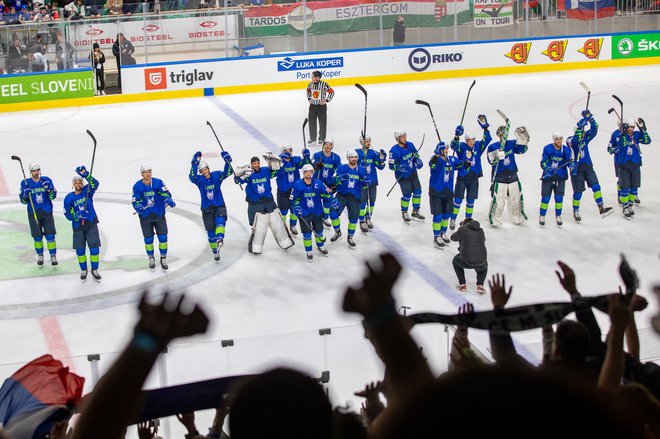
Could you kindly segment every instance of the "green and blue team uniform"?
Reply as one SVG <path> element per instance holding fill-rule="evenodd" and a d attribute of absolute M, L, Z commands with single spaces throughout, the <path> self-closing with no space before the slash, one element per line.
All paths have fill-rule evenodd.
<path fill-rule="evenodd" d="M 277 171 L 267 166 L 261 166 L 259 171 L 253 171 L 249 176 L 245 175 L 239 178 L 239 181 L 246 183 L 246 200 L 248 203 L 248 218 L 250 226 L 252 227 L 256 213 L 264 213 L 268 214 L 274 211 L 277 207 L 272 194 L 272 188 L 270 180 L 275 177 Z"/>
<path fill-rule="evenodd" d="M 421 184 L 419 180 L 417 170 L 423 166 L 417 150 L 413 143 L 407 141 L 404 148 L 397 143 L 390 150 L 388 164 L 389 168 L 395 172 L 395 177 L 399 184 L 402 194 L 400 203 L 402 212 L 407 212 L 412 198 L 413 211 L 419 210 L 421 202 Z"/>
<path fill-rule="evenodd" d="M 352 169 L 348 164 L 343 164 L 337 168 L 335 177 L 336 198 L 339 203 L 339 208 L 330 211 L 330 216 L 334 230 L 340 232 L 340 221 L 339 217 L 345 208 L 347 208 L 349 221 L 348 230 L 348 236 L 352 237 L 355 232 L 360 210 L 360 205 L 361 193 L 363 185 L 368 184 L 367 173 L 364 167 L 357 165 Z"/>
<path fill-rule="evenodd" d="M 430 208 L 432 215 L 434 238 L 446 233 L 450 219 L 453 212 L 454 178 L 455 170 L 463 168 L 463 162 L 457 157 L 449 156 L 445 159 L 439 156 L 435 155 L 429 161 L 430 170 L 429 191 Z"/>
<path fill-rule="evenodd" d="M 227 218 L 227 211 L 221 188 L 222 182 L 233 173 L 230 165 L 227 161 L 222 171 L 211 171 L 208 179 L 198 172 L 198 164 L 192 160 L 189 176 L 189 180 L 199 188 L 201 199 L 201 208 L 203 220 L 208 239 L 209 245 L 214 254 L 218 254 L 218 242 L 223 242 L 225 235 L 225 229 Z"/>
<path fill-rule="evenodd" d="M 276 173 L 277 195 L 277 205 L 285 221 L 291 207 L 290 202 L 290 197 L 292 189 L 295 183 L 300 180 L 300 170 L 306 162 L 302 157 L 296 156 L 289 156 L 289 160 L 284 160 L 289 153 L 279 155 L 282 160 L 282 165 Z M 298 219 L 294 212 L 291 211 L 289 219 L 291 229 L 296 226 Z"/>
<path fill-rule="evenodd" d="M 358 148 L 356 151 L 358 155 L 357 166 L 365 167 L 367 178 L 370 182 L 364 186 L 361 192 L 361 200 L 359 216 L 359 220 L 361 223 L 365 221 L 365 216 L 370 217 L 372 216 L 377 195 L 378 178 L 377 171 L 385 169 L 385 157 L 381 157 L 381 154 L 371 149 Z"/>
<path fill-rule="evenodd" d="M 475 142 L 471 148 L 464 142 L 460 142 L 455 137 L 450 144 L 451 149 L 456 152 L 456 155 L 461 163 L 469 164 L 458 169 L 458 173 L 454 190 L 453 210 L 451 218 L 455 220 L 457 218 L 463 199 L 466 198 L 465 218 L 472 218 L 475 201 L 478 197 L 479 185 L 479 180 L 483 175 L 481 160 L 483 154 L 492 140 L 492 136 L 489 130 L 485 129 L 481 140 Z"/>
<path fill-rule="evenodd" d="M 334 180 L 335 171 L 341 164 L 341 159 L 339 155 L 333 152 L 330 153 L 330 156 L 326 156 L 322 151 L 317 151 L 312 157 L 312 165 L 314 166 L 315 170 L 313 177 L 323 182 L 327 186 L 333 189 L 335 185 Z M 328 220 L 330 211 L 329 208 L 324 208 L 324 219 Z M 318 163 L 322 163 L 322 168 L 317 170 Z"/>
<path fill-rule="evenodd" d="M 571 150 L 573 154 L 575 165 L 575 171 L 571 173 L 571 180 L 573 192 L 573 196 L 572 203 L 574 211 L 578 211 L 580 206 L 580 201 L 585 190 L 585 183 L 592 189 L 594 198 L 598 206 L 603 206 L 603 202 L 601 188 L 590 156 L 589 143 L 596 137 L 599 127 L 592 115 L 588 118 L 583 118 L 578 124 L 573 136 L 569 136 L 566 140 L 566 144 Z M 586 124 L 589 123 L 589 130 L 585 131 Z"/>
<path fill-rule="evenodd" d="M 132 204 L 135 211 L 139 216 L 146 252 L 149 257 L 154 257 L 154 228 L 159 242 L 159 252 L 161 257 L 166 257 L 168 248 L 167 237 L 167 224 L 165 216 L 166 208 L 166 204 L 173 205 L 172 196 L 162 180 L 152 177 L 150 185 L 145 184 L 141 179 L 134 184 L 132 191 Z"/>
<path fill-rule="evenodd" d="M 303 241 L 305 249 L 308 253 L 312 251 L 312 230 L 316 233 L 315 241 L 318 248 L 321 249 L 325 242 L 323 235 L 323 223 L 324 209 L 329 207 L 331 196 L 331 192 L 325 184 L 318 179 L 312 178 L 311 182 L 309 185 L 302 179 L 298 180 L 293 186 L 291 194 L 291 201 L 292 211 L 298 212 L 303 220 L 301 223 L 301 229 L 303 236 Z"/>
<path fill-rule="evenodd" d="M 98 221 L 98 217 L 93 204 L 93 197 L 99 186 L 99 182 L 89 174 L 84 178 L 88 184 L 84 185 L 80 193 L 71 192 L 64 198 L 64 214 L 67 219 L 72 222 L 73 234 L 73 247 L 76 251 L 78 263 L 82 271 L 87 271 L 86 246 L 89 247 L 91 270 L 97 270 L 99 265 L 99 256 L 101 244 L 97 225 Z"/>
<path fill-rule="evenodd" d="M 619 202 L 625 207 L 630 207 L 637 197 L 639 188 L 641 184 L 641 173 L 642 159 L 639 144 L 650 144 L 651 140 L 646 127 L 638 131 L 633 131 L 632 136 L 625 132 L 619 134 L 618 138 L 614 139 L 614 145 L 610 153 L 614 154 L 618 177 L 618 182 L 620 189 Z"/>
<path fill-rule="evenodd" d="M 49 177 L 42 176 L 36 181 L 30 178 L 21 182 L 19 198 L 22 204 L 27 205 L 28 221 L 33 239 L 34 249 L 38 255 L 43 255 L 43 238 L 46 237 L 47 247 L 50 255 L 56 255 L 56 239 L 55 241 L 56 230 L 53 215 L 53 206 L 52 201 L 57 197 L 57 191 Z M 37 222 L 35 222 L 35 215 L 36 214 Z M 32 203 L 35 210 L 32 209 Z"/>
<path fill-rule="evenodd" d="M 543 171 L 542 178 L 542 183 L 540 211 L 540 216 L 546 216 L 549 201 L 554 191 L 555 211 L 555 216 L 560 218 L 563 207 L 563 197 L 565 193 L 565 182 L 568 178 L 569 168 L 573 162 L 570 148 L 563 144 L 558 150 L 552 142 L 544 147 L 540 164 Z"/>

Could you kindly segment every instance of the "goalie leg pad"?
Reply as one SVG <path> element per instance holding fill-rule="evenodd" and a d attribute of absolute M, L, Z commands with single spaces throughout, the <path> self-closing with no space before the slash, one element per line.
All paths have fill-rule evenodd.
<path fill-rule="evenodd" d="M 496 182 L 494 185 L 494 195 L 492 200 L 490 209 L 489 214 L 489 221 L 492 226 L 497 227 L 501 227 L 504 208 L 506 203 L 507 191 L 507 184 L 503 183 Z"/>
<path fill-rule="evenodd" d="M 269 226 L 269 214 L 260 213 L 260 212 L 255 214 L 254 223 L 253 221 L 252 231 L 248 245 L 248 252 L 255 254 L 261 254 L 262 252 L 265 239 Z"/>
<path fill-rule="evenodd" d="M 289 230 L 286 226 L 285 221 L 281 214 L 279 210 L 275 210 L 269 214 L 267 214 L 269 218 L 269 224 L 272 232 L 278 244 L 281 248 L 285 250 L 293 246 L 294 242 L 290 234 Z"/>

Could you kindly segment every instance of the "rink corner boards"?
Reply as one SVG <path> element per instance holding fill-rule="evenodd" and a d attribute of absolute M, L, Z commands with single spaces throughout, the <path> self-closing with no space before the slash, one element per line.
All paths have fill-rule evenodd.
<path fill-rule="evenodd" d="M 514 74 L 522 74 L 608 67 L 621 67 L 660 64 L 660 30 L 643 32 L 481 41 L 304 53 L 287 53 L 248 57 L 182 61 L 126 66 L 122 69 L 123 95 L 94 96 L 92 69 L 0 76 L 0 112 L 5 112 L 124 103 L 230 94 L 304 89 L 310 80 L 312 71 L 319 70 L 333 87 L 351 85 L 357 82 L 368 84 Z"/>

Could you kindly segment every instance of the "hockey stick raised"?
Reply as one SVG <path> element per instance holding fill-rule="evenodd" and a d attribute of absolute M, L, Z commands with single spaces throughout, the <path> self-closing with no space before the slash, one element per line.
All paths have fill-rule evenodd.
<path fill-rule="evenodd" d="M 308 123 L 308 118 L 305 118 L 303 123 L 302 126 L 302 136 L 303 140 L 302 147 L 304 150 L 306 147 L 306 140 L 305 129 Z"/>
<path fill-rule="evenodd" d="M 93 178 L 93 170 L 95 161 L 95 157 L 97 146 L 97 140 L 93 134 L 90 130 L 86 130 L 86 133 L 89 135 L 93 142 L 93 153 L 91 162 L 90 169 L 88 176 L 89 177 Z M 85 211 L 87 207 L 87 202 L 90 190 L 89 187 L 85 194 L 83 207 L 84 206 Z M 81 225 L 85 226 L 85 221 L 83 218 L 81 221 Z"/>
<path fill-rule="evenodd" d="M 623 124 L 624 113 L 623 110 L 623 103 L 621 99 L 617 96 L 616 95 L 612 95 L 612 99 L 613 98 L 618 102 L 620 106 L 620 110 L 619 117 L 622 124 Z"/>
<path fill-rule="evenodd" d="M 591 92 L 589 88 L 584 82 L 580 82 L 579 85 L 587 91 L 587 100 L 585 108 L 586 111 L 587 109 L 588 111 Z"/>
<path fill-rule="evenodd" d="M 438 140 L 438 142 L 441 142 L 441 138 L 439 133 L 437 127 L 433 113 L 430 105 L 428 102 L 421 100 L 416 100 L 415 103 L 419 105 L 422 105 L 427 107 L 431 116 L 432 120 Z"/>
<path fill-rule="evenodd" d="M 401 174 L 396 180 L 394 184 L 387 193 L 386 196 L 387 198 L 399 182 L 400 177 L 401 179 Z M 417 152 L 419 153 L 421 150 L 423 146 L 425 139 L 425 134 L 424 134 L 419 148 Z"/>
<path fill-rule="evenodd" d="M 476 82 L 476 80 L 473 80 L 473 82 L 469 88 L 466 99 L 463 111 L 461 118 L 460 124 L 458 125 L 463 125 L 464 118 L 466 111 L 468 103 L 468 102 L 472 88 L 475 86 Z"/>
<path fill-rule="evenodd" d="M 365 138 L 367 133 L 366 129 L 367 123 L 367 99 L 368 101 L 367 93 L 366 89 L 361 85 L 357 83 L 355 83 L 355 87 L 359 89 L 364 95 L 364 99 L 365 103 L 364 108 L 364 120 L 362 134 L 362 138 L 364 139 Z"/>
<path fill-rule="evenodd" d="M 209 121 L 206 121 L 207 125 L 210 127 L 217 142 L 221 150 L 221 151 L 225 152 L 225 151 L 214 129 L 212 125 Z M 234 171 L 233 167 L 230 162 L 229 165 L 232 173 L 234 176 L 236 175 Z M 243 190 L 242 183 L 240 183 L 240 180 L 237 180 L 240 189 Z"/>
<path fill-rule="evenodd" d="M 36 212 L 32 198 L 30 194 L 28 194 L 28 199 L 33 212 L 33 217 L 37 226 L 38 229 L 40 229 L 39 223 L 36 214 Z M 18 161 L 22 172 L 23 177 L 27 185 L 27 180 L 21 158 L 15 155 L 12 155 L 11 158 L 13 160 Z"/>
<path fill-rule="evenodd" d="M 504 119 L 505 123 L 505 132 L 502 140 L 500 138 L 500 151 L 506 143 L 510 127 L 510 122 L 508 116 L 504 114 L 501 110 L 497 109 L 497 113 Z M 490 188 L 491 197 L 493 196 L 495 175 L 496 176 L 499 165 L 499 158 L 492 172 Z"/>

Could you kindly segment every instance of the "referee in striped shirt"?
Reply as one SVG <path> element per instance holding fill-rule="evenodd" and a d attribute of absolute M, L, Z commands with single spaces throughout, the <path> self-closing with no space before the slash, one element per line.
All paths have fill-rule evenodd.
<path fill-rule="evenodd" d="M 308 84 L 307 91 L 307 97 L 309 104 L 309 111 L 308 116 L 310 136 L 309 144 L 314 144 L 317 132 L 317 118 L 320 126 L 319 131 L 318 144 L 321 145 L 326 136 L 327 114 L 327 108 L 326 104 L 331 101 L 334 96 L 334 91 L 327 82 L 321 80 L 322 73 L 317 70 L 312 73 L 312 81 Z"/>

